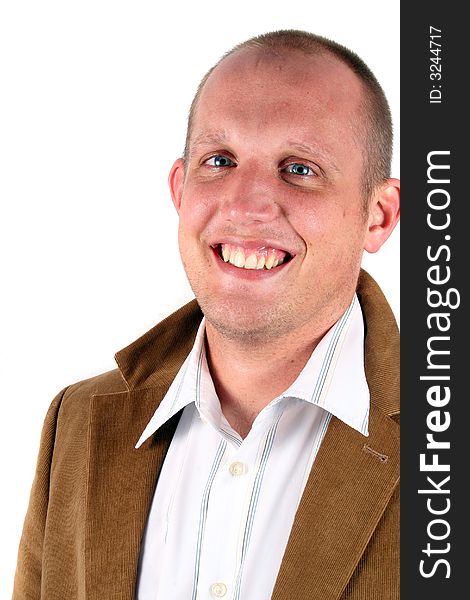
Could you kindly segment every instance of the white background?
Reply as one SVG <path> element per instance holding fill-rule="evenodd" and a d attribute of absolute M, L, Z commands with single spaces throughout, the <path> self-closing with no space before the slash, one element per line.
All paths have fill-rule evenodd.
<path fill-rule="evenodd" d="M 0 519 L 0 599 L 10 598 L 17 547 L 31 484 L 43 418 L 53 396 L 67 384 L 115 367 L 114 354 L 192 296 L 178 258 L 176 238 L 177 221 L 167 188 L 167 174 L 174 159 L 182 153 L 187 111 L 197 84 L 207 69 L 231 46 L 251 36 L 274 29 L 299 28 L 322 34 L 352 48 L 369 64 L 383 86 L 391 104 L 396 133 L 394 175 L 398 177 L 399 73 L 399 1 L 379 2 L 373 0 L 316 2 L 275 0 L 176 2 L 127 1 L 3 0 L 0 10 L 0 251 L 1 255 L 0 364 L 2 382 L 0 448 L 2 483 Z M 399 311 L 399 236 L 397 231 L 379 254 L 365 259 L 365 265 L 382 286 L 397 316 Z"/>

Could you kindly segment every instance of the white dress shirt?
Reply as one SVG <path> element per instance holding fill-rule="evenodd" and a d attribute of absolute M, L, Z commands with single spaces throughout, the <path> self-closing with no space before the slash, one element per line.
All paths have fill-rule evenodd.
<path fill-rule="evenodd" d="M 236 600 L 268 600 L 271 596 L 298 506 L 309 474 L 332 414 L 367 437 L 370 398 L 364 370 L 364 328 L 361 310 L 356 295 L 345 313 L 322 339 L 294 383 L 259 413 L 245 439 L 232 429 L 222 412 L 208 368 L 204 344 L 205 322 L 201 323 L 193 348 L 138 442 L 137 449 L 179 410 L 184 409 L 163 465 L 152 503 L 142 545 L 137 586 L 137 600 L 210 600 L 217 598 Z"/>

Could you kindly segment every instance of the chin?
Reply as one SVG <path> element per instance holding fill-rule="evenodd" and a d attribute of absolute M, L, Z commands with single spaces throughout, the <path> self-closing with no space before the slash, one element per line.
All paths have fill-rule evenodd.
<path fill-rule="evenodd" d="M 202 310 L 208 322 L 218 333 L 228 339 L 235 340 L 246 343 L 263 342 L 280 337 L 288 332 L 292 324 L 287 315 L 281 315 L 272 309 L 260 311 L 259 306 L 254 307 L 242 302 L 225 301 L 215 307 L 212 302 L 206 303 L 199 301 Z"/>
<path fill-rule="evenodd" d="M 210 317 L 206 317 L 208 321 L 217 332 L 226 339 L 246 344 L 247 343 L 251 344 L 264 342 L 280 336 L 274 333 L 275 328 L 265 325 L 267 324 L 244 323 L 236 323 L 225 321 L 211 319 Z"/>

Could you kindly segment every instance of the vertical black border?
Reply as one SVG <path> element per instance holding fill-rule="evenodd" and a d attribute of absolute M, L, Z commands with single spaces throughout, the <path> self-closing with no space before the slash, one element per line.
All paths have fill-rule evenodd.
<path fill-rule="evenodd" d="M 465 91 L 469 77 L 466 21 L 456 2 L 431 1 L 421 4 L 401 2 L 401 85 L 402 275 L 401 317 L 402 331 L 402 508 L 401 599 L 451 599 L 465 596 L 468 555 L 467 543 L 469 499 L 464 491 L 470 478 L 470 435 L 467 431 L 470 394 L 464 383 L 464 373 L 470 370 L 467 306 L 470 257 L 467 241 L 470 237 L 468 211 L 470 195 L 464 188 L 464 179 L 470 167 L 466 165 L 468 150 L 464 149 L 464 140 L 468 134 L 468 108 L 464 113 L 464 102 L 468 104 Z M 450 449 L 427 450 L 430 413 L 439 409 L 441 424 L 450 417 L 450 427 L 439 433 L 434 433 L 434 439 L 450 443 Z M 449 386 L 450 399 L 446 406 L 434 407 L 428 402 L 427 392 L 432 385 Z M 460 306 L 453 308 L 442 306 L 434 308 L 429 306 L 428 289 L 440 291 L 444 299 L 451 288 L 449 303 L 455 305 L 460 296 Z M 438 462 L 451 466 L 449 471 L 426 472 L 420 468 L 420 456 L 424 452 L 428 464 L 436 453 Z M 430 26 L 441 30 L 439 60 L 432 62 Z M 433 336 L 448 336 L 431 342 L 431 348 L 450 352 L 433 356 L 433 364 L 451 367 L 430 369 L 428 364 L 429 340 Z M 429 152 L 448 151 L 448 155 L 433 155 L 432 162 L 451 166 L 448 171 L 436 169 L 427 175 Z M 449 206 L 441 210 L 430 209 L 428 195 L 432 189 L 445 191 L 432 194 L 430 203 L 445 203 L 448 194 L 450 199 Z M 451 324 L 447 332 L 437 330 L 437 319 L 427 320 L 432 313 L 444 313 L 440 325 Z M 427 221 L 429 213 L 435 224 L 443 224 L 450 217 L 449 227 L 439 230 L 431 228 Z M 428 475 L 444 493 L 418 493 L 418 490 L 436 490 L 427 479 Z M 449 282 L 436 284 L 429 282 L 429 276 L 443 278 L 450 274 Z M 419 377 L 447 375 L 450 380 L 430 381 Z M 439 516 L 429 513 L 428 499 L 433 510 L 449 510 Z M 429 528 L 434 536 L 446 536 L 441 541 L 429 538 Z M 435 518 L 445 520 L 449 526 L 436 522 L 430 525 Z M 438 183 L 432 180 L 448 178 L 450 183 Z M 424 551 L 429 543 L 433 552 L 428 556 Z M 442 69 L 431 68 L 437 61 Z M 438 265 L 438 269 L 428 272 L 429 267 Z M 438 304 L 438 294 L 430 300 Z M 441 79 L 430 75 L 441 72 Z M 420 564 L 427 576 L 420 574 Z"/>

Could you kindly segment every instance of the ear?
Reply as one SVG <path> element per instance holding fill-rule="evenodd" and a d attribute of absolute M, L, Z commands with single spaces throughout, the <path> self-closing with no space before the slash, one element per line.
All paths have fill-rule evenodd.
<path fill-rule="evenodd" d="M 179 158 L 174 163 L 171 168 L 168 179 L 169 186 L 174 206 L 179 214 L 182 198 L 184 182 L 184 163 L 183 159 Z"/>
<path fill-rule="evenodd" d="M 371 254 L 377 252 L 390 235 L 398 222 L 400 214 L 400 181 L 396 179 L 387 179 L 382 185 L 377 188 L 373 195 L 369 209 L 368 228 L 365 240 L 364 249 Z"/>

